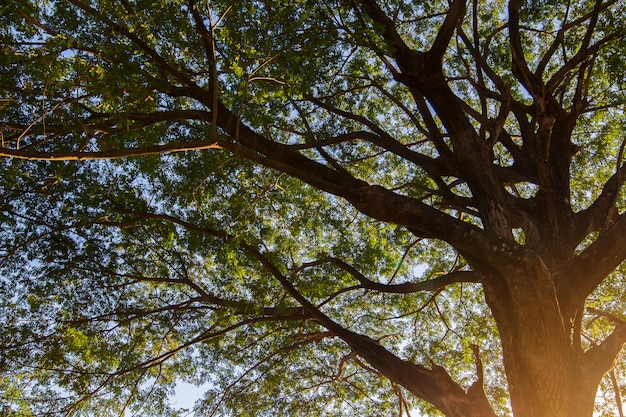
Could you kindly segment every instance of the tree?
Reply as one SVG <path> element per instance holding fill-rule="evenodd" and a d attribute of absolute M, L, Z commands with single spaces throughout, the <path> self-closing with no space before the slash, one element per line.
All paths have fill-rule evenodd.
<path fill-rule="evenodd" d="M 529 1 L 272 1 L 22 0 L 2 4 L 1 105 L 2 318 L 0 392 L 7 409 L 19 415 L 178 414 L 167 402 L 178 380 L 206 385 L 208 394 L 196 404 L 198 415 L 408 415 L 416 408 L 426 415 L 545 417 L 620 415 L 625 368 L 619 355 L 626 340 L 626 307 L 623 302 L 626 221 L 624 192 L 626 3 L 615 0 Z"/>

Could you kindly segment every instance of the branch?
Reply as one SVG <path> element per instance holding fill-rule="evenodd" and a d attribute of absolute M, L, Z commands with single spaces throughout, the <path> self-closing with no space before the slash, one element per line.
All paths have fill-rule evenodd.
<path fill-rule="evenodd" d="M 390 380 L 403 386 L 411 392 L 436 406 L 450 417 L 468 415 L 468 410 L 475 411 L 469 415 L 496 416 L 486 400 L 479 400 L 465 393 L 461 386 L 454 382 L 443 368 L 435 366 L 431 369 L 402 360 L 375 341 L 367 337 L 353 332 L 336 323 L 308 301 L 268 258 L 255 247 L 223 231 L 205 228 L 165 214 L 151 213 L 141 213 L 130 210 L 125 211 L 134 215 L 133 222 L 136 223 L 150 219 L 168 221 L 190 230 L 212 236 L 221 240 L 233 242 L 255 259 L 283 286 L 289 295 L 303 307 L 303 317 L 310 317 L 343 340 L 359 355 Z M 209 329 L 175 348 L 117 373 L 125 373 L 158 365 L 182 350 L 209 339 L 217 337 L 242 326 L 258 322 L 281 319 L 273 317 L 256 317 L 239 322 L 220 330 Z M 126 226 L 130 223 L 91 222 L 108 226 L 119 227 Z"/>
<path fill-rule="evenodd" d="M 419 96 L 424 96 L 435 111 L 450 136 L 453 151 L 445 150 L 447 143 L 437 143 L 437 122 L 432 128 L 428 124 L 428 106 L 419 108 L 426 116 L 425 121 L 428 127 L 433 133 L 433 141 L 444 157 L 454 153 L 455 166 L 463 174 L 455 176 L 465 179 L 476 197 L 477 205 L 482 214 L 485 228 L 506 239 L 512 240 L 508 219 L 511 214 L 511 209 L 506 213 L 502 213 L 507 207 L 503 199 L 503 194 L 492 163 L 492 149 L 480 138 L 468 117 L 460 99 L 451 89 L 442 71 L 442 65 L 427 54 L 410 49 L 406 46 L 397 32 L 393 20 L 386 15 L 375 1 L 365 1 L 360 2 L 372 20 L 383 28 L 383 35 L 388 42 L 396 48 L 391 52 L 402 74 L 395 74 L 394 78 L 408 87 L 419 102 Z M 440 53 L 456 28 L 455 19 L 460 19 L 464 14 L 465 5 L 461 2 L 455 1 L 434 46 L 436 53 Z"/>
<path fill-rule="evenodd" d="M 467 0 L 454 0 L 451 6 L 431 48 L 428 53 L 434 62 L 441 66 L 445 52 L 452 37 L 455 31 L 465 15 L 466 8 L 465 4 Z"/>
<path fill-rule="evenodd" d="M 482 360 L 480 356 L 480 350 L 478 346 L 474 344 L 470 346 L 474 355 L 475 361 L 477 378 L 475 382 L 469 387 L 467 391 L 468 395 L 475 396 L 476 398 L 483 399 L 487 402 L 487 397 L 484 390 L 484 368 Z"/>
<path fill-rule="evenodd" d="M 200 34 L 203 42 L 205 55 L 211 70 L 211 76 L 213 76 L 215 70 L 216 64 L 215 44 L 213 34 L 213 28 L 209 29 L 204 23 L 203 19 L 198 10 L 198 6 L 196 0 L 188 0 L 187 4 L 193 18 L 197 32 Z"/>
<path fill-rule="evenodd" d="M 280 171 L 297 178 L 319 189 L 344 198 L 362 213 L 379 220 L 411 228 L 425 235 L 445 241 L 486 262 L 490 259 L 499 264 L 505 262 L 507 257 L 518 259 L 520 246 L 491 234 L 477 227 L 454 218 L 428 205 L 379 186 L 369 184 L 344 172 L 338 171 L 308 158 L 286 145 L 274 142 L 257 133 L 243 123 L 220 102 L 218 112 L 218 125 L 228 135 L 236 140 L 232 142 L 220 142 L 220 146 L 238 156 Z M 480 170 L 482 165 L 477 165 L 475 169 Z"/>
<path fill-rule="evenodd" d="M 626 230 L 626 214 L 622 214 L 612 226 L 601 234 L 591 245 L 580 254 L 556 270 L 553 276 L 562 313 L 567 318 L 573 317 L 577 310 L 581 308 L 585 300 L 606 277 L 626 259 L 626 246 L 623 241 Z"/>
<path fill-rule="evenodd" d="M 590 42 L 597 24 L 600 13 L 607 9 L 619 0 L 611 0 L 604 2 L 601 0 L 597 0 L 593 10 L 567 23 L 567 14 L 565 17 L 563 23 L 556 36 L 555 40 L 546 53 L 539 64 L 536 71 L 536 75 L 540 77 L 548 64 L 551 58 L 558 48 L 563 43 L 565 33 L 574 28 L 586 27 L 587 28 L 584 39 L 579 49 L 579 52 L 588 48 Z M 589 23 L 585 23 L 586 19 L 591 21 Z"/>
<path fill-rule="evenodd" d="M 580 50 L 587 48 L 592 35 L 597 23 L 597 20 L 600 13 L 608 8 L 619 0 L 610 0 L 604 3 L 600 0 L 598 0 L 592 11 L 571 21 L 566 23 L 567 15 L 564 19 L 564 21 L 556 36 L 555 40 L 546 53 L 539 64 L 535 73 L 539 77 L 541 77 L 551 58 L 564 40 L 564 35 L 573 28 L 587 27 L 587 30 L 584 41 L 580 48 Z M 592 22 L 588 24 L 583 23 L 591 18 Z"/>
<path fill-rule="evenodd" d="M 511 0 L 509 3 L 509 25 L 508 23 L 510 44 L 512 57 L 512 69 L 515 76 L 529 92 L 532 96 L 542 95 L 542 88 L 541 83 L 530 70 L 525 58 L 521 39 L 519 21 L 519 12 L 524 0 Z"/>
<path fill-rule="evenodd" d="M 614 32 L 595 43 L 595 44 L 584 50 L 580 50 L 564 65 L 554 74 L 546 84 L 546 91 L 552 92 L 566 76 L 569 72 L 573 70 L 587 59 L 591 57 L 598 52 L 600 48 L 618 37 L 619 33 Z"/>
<path fill-rule="evenodd" d="M 194 297 L 182 302 L 174 304 L 169 304 L 148 310 L 133 309 L 123 310 L 117 310 L 95 316 L 87 317 L 81 317 L 77 319 L 67 320 L 62 320 L 62 323 L 70 325 L 79 325 L 96 321 L 102 321 L 115 320 L 120 324 L 126 323 L 135 320 L 152 315 L 167 312 L 174 312 L 206 309 L 209 308 L 201 305 L 194 306 L 194 304 L 198 304 L 203 301 L 202 297 Z"/>
<path fill-rule="evenodd" d="M 390 152 L 418 165 L 428 172 L 431 176 L 450 175 L 458 174 L 454 168 L 453 164 L 445 164 L 442 158 L 432 158 L 410 149 L 405 145 L 398 141 L 375 123 L 363 116 L 354 114 L 337 108 L 324 102 L 317 98 L 310 96 L 305 97 L 316 105 L 328 111 L 350 120 L 360 123 L 372 130 L 374 133 L 364 131 L 351 133 L 348 137 L 365 140 Z"/>
<path fill-rule="evenodd" d="M 373 281 L 366 277 L 351 265 L 339 259 L 331 257 L 328 257 L 321 260 L 305 264 L 300 268 L 305 268 L 310 267 L 324 263 L 329 263 L 333 264 L 352 275 L 360 284 L 361 288 L 387 293 L 405 294 L 426 291 L 433 292 L 441 290 L 447 286 L 462 282 L 480 282 L 481 277 L 479 273 L 472 271 L 457 271 L 446 274 L 433 279 L 420 282 L 407 282 L 399 284 L 385 284 Z"/>
<path fill-rule="evenodd" d="M 219 143 L 214 141 L 199 140 L 183 143 L 173 143 L 169 144 L 135 148 L 130 148 L 114 150 L 91 152 L 53 152 L 22 150 L 16 150 L 4 148 L 0 148 L 0 157 L 8 157 L 27 160 L 50 161 L 74 161 L 115 159 L 169 153 L 181 152 L 194 150 L 217 149 L 223 149 Z"/>
<path fill-rule="evenodd" d="M 197 87 L 197 85 L 188 77 L 182 72 L 170 64 L 154 49 L 136 35 L 132 33 L 126 28 L 116 23 L 103 13 L 100 12 L 89 5 L 79 0 L 67 0 L 85 12 L 91 15 L 98 20 L 104 23 L 120 35 L 126 38 L 150 56 L 160 68 L 169 73 L 185 84 L 191 87 Z"/>
<path fill-rule="evenodd" d="M 355 333 L 343 327 L 329 318 L 298 294 L 305 309 L 316 317 L 316 321 L 331 331 L 349 345 L 354 352 L 366 360 L 373 367 L 392 382 L 401 385 L 416 396 L 434 405 L 449 417 L 474 416 L 495 417 L 495 414 L 486 398 L 482 398 L 466 393 L 460 385 L 453 381 L 444 368 L 434 365 L 429 369 L 421 365 L 417 365 L 399 358 L 376 341 L 366 336 Z M 290 294 L 296 295 L 297 291 L 290 283 L 284 282 L 286 288 Z"/>
<path fill-rule="evenodd" d="M 359 2 L 367 14 L 373 21 L 381 26 L 383 30 L 382 34 L 385 39 L 393 50 L 395 50 L 397 55 L 408 57 L 416 54 L 423 55 L 409 48 L 397 31 L 393 20 L 387 16 L 377 3 L 376 0 L 360 0 Z"/>
<path fill-rule="evenodd" d="M 145 369 L 159 365 L 176 354 L 196 344 L 220 337 L 228 333 L 241 327 L 260 322 L 268 321 L 268 318 L 251 318 L 238 322 L 220 330 L 214 331 L 212 328 L 199 334 L 192 339 L 154 358 L 138 363 L 132 367 L 119 370 L 112 374 L 112 376 L 117 376 L 141 369 Z"/>
<path fill-rule="evenodd" d="M 309 158 L 286 145 L 275 142 L 257 133 L 245 124 L 222 103 L 218 101 L 217 114 L 217 125 L 232 141 L 218 143 L 222 148 L 240 157 L 280 171 L 297 178 L 321 190 L 344 198 L 362 213 L 376 219 L 407 227 L 424 235 L 445 241 L 471 255 L 488 263 L 504 264 L 508 260 L 514 263 L 521 259 L 520 246 L 508 240 L 499 238 L 491 233 L 452 217 L 424 203 L 376 185 L 371 185 L 343 171 L 339 171 Z M 196 99 L 210 107 L 210 101 L 203 90 L 192 88 L 177 88 L 178 94 L 184 94 Z M 439 104 L 450 106 L 449 95 L 458 100 L 449 89 Z M 488 192 L 507 193 L 499 188 L 495 174 L 492 171 L 494 190 Z M 484 176 L 488 174 L 481 173 L 485 164 L 475 164 L 476 175 Z M 471 148 L 471 144 L 479 139 L 473 134 L 471 143 L 464 143 L 462 147 Z M 473 129 L 464 115 L 459 115 L 464 120 L 460 123 Z M 431 159 L 414 151 L 415 156 L 422 160 Z M 457 142 L 463 142 L 469 132 L 465 131 L 462 139 L 458 138 Z M 394 142 L 392 137 L 386 144 Z"/>
<path fill-rule="evenodd" d="M 220 397 L 215 403 L 209 416 L 214 416 L 222 403 L 223 403 L 235 385 L 239 383 L 251 373 L 259 367 L 273 359 L 274 357 L 294 350 L 320 340 L 316 337 L 302 339 L 290 345 L 284 346 L 281 347 L 262 358 L 252 366 L 246 370 L 230 384 L 224 388 Z"/>
<path fill-rule="evenodd" d="M 626 342 L 626 322 L 619 320 L 612 333 L 600 344 L 590 349 L 583 354 L 582 364 L 584 369 L 582 374 L 594 379 L 599 383 L 604 374 L 610 370 Z M 592 312 L 598 310 L 589 309 Z"/>
<path fill-rule="evenodd" d="M 374 136 L 374 134 L 370 132 L 364 131 L 356 131 L 353 132 L 342 134 L 329 138 L 312 142 L 307 141 L 306 143 L 292 144 L 288 144 L 287 146 L 295 150 L 299 150 L 312 149 L 317 148 L 321 146 L 330 146 L 354 141 L 363 140 L 368 140 L 369 137 Z M 305 136 L 305 133 L 297 133 L 301 136 Z"/>
<path fill-rule="evenodd" d="M 306 314 L 310 315 L 314 320 L 335 334 L 345 342 L 359 355 L 390 380 L 403 386 L 412 393 L 436 406 L 450 417 L 471 415 L 490 416 L 496 417 L 487 399 L 483 400 L 467 395 L 462 387 L 452 380 L 448 373 L 441 367 L 435 366 L 431 369 L 402 360 L 371 338 L 352 332 L 331 319 L 304 297 L 281 271 L 266 256 L 253 246 L 230 235 L 225 232 L 202 228 L 165 214 L 156 214 L 146 213 L 144 218 L 156 218 L 170 221 L 192 230 L 196 230 L 221 239 L 234 242 L 260 263 L 283 287 L 290 296 L 302 306 Z M 202 335 L 193 340 L 201 340 Z"/>
<path fill-rule="evenodd" d="M 255 314 L 266 317 L 271 317 L 280 320 L 305 320 L 310 317 L 303 314 L 302 308 L 298 307 L 264 307 L 248 301 L 221 298 L 207 291 L 198 284 L 187 278 L 170 278 L 152 277 L 135 274 L 130 274 L 120 273 L 110 269 L 94 268 L 85 267 L 79 269 L 82 271 L 88 271 L 96 273 L 103 272 L 121 278 L 129 279 L 131 284 L 137 282 L 157 282 L 184 285 L 195 291 L 199 296 L 192 298 L 179 304 L 169 305 L 146 311 L 137 311 L 133 310 L 123 311 L 115 311 L 95 317 L 86 318 L 76 321 L 77 323 L 108 318 L 115 316 L 133 316 L 124 320 L 130 320 L 135 318 L 170 310 L 197 309 L 215 308 L 222 307 L 229 309 L 236 315 L 248 315 Z M 194 303 L 199 304 L 197 307 L 190 307 Z M 211 305 L 206 307 L 205 302 Z"/>
<path fill-rule="evenodd" d="M 626 145 L 626 138 L 622 143 L 618 155 L 617 166 L 614 174 L 606 182 L 603 187 L 601 194 L 590 207 L 576 214 L 576 230 L 578 240 L 582 240 L 587 235 L 592 232 L 606 229 L 606 222 L 614 220 L 613 215 L 615 212 L 615 206 L 620 192 L 626 181 L 626 175 L 623 174 L 626 169 L 626 163 L 622 163 L 622 156 L 624 148 Z"/>
<path fill-rule="evenodd" d="M 19 149 L 11 149 L 4 147 L 0 147 L 0 157 L 10 157 L 18 159 L 54 161 L 69 160 L 91 160 L 114 159 L 164 153 L 169 153 L 193 150 L 214 149 L 222 149 L 215 140 L 198 140 L 189 142 L 178 142 L 167 144 L 133 148 L 89 152 L 77 151 L 71 152 L 37 151 L 30 150 L 26 147 Z M 187 120 L 212 121 L 211 112 L 201 110 L 183 109 L 170 110 L 150 113 L 122 113 L 118 114 L 96 113 L 84 120 L 86 124 L 82 126 L 89 131 L 106 131 L 117 124 L 114 117 L 126 118 L 146 126 L 161 122 L 173 122 Z M 71 133 L 65 129 L 52 125 L 46 125 L 45 131 L 33 130 L 32 125 L 26 126 L 10 124 L 0 124 L 0 128 L 4 127 L 13 130 L 21 131 L 20 137 L 26 136 L 30 131 L 32 135 L 42 135 L 46 133 L 61 135 Z M 93 122 L 100 119 L 100 122 Z"/>
<path fill-rule="evenodd" d="M 620 417 L 624 417 L 622 402 L 619 385 L 616 377 L 614 369 L 611 369 L 609 373 L 613 388 L 614 391 L 616 404 L 619 416 Z"/>
<path fill-rule="evenodd" d="M 211 97 L 211 108 L 217 110 L 218 92 L 219 88 L 218 83 L 217 58 L 214 31 L 215 27 L 212 23 L 211 18 L 211 10 L 208 11 L 211 28 L 207 28 L 197 9 L 197 2 L 189 0 L 188 4 L 195 22 L 196 28 L 200 34 L 204 44 L 206 58 L 210 71 L 210 84 L 209 93 Z M 216 125 L 217 115 L 216 110 L 214 110 L 211 121 L 211 138 L 214 139 L 217 134 Z M 230 5 L 225 12 L 226 14 L 230 9 Z M 207 2 L 207 8 L 209 7 Z"/>
<path fill-rule="evenodd" d="M 34 18 L 27 13 L 22 10 L 18 9 L 14 11 L 34 26 L 40 29 L 50 36 L 59 36 L 58 32 L 46 25 L 40 21 Z"/>

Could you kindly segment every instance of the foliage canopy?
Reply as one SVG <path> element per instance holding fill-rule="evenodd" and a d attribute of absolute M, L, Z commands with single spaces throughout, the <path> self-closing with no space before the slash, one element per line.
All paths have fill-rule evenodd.
<path fill-rule="evenodd" d="M 625 274 L 626 195 L 624 191 L 626 3 L 618 0 L 534 0 L 374 1 L 20 0 L 0 3 L 0 321 L 0 403 L 17 415 L 186 415 L 168 403 L 178 381 L 207 387 L 195 409 L 196 415 L 411 415 L 550 417 L 615 415 L 626 389 L 626 369 L 620 353 L 626 340 Z"/>

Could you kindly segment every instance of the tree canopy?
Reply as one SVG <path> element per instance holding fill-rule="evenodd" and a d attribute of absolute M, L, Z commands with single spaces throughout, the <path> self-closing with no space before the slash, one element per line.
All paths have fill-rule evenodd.
<path fill-rule="evenodd" d="M 624 150 L 626 143 L 626 3 L 619 0 L 450 0 L 446 2 L 430 0 L 241 0 L 19 0 L 0 3 L 0 322 L 0 404 L 9 415 L 37 415 L 248 416 L 340 416 L 579 417 L 623 415 L 621 399 L 626 392 L 626 364 L 620 355 L 626 339 L 626 207 Z M 192 411 L 177 410 L 169 401 L 180 381 L 207 389 Z"/>

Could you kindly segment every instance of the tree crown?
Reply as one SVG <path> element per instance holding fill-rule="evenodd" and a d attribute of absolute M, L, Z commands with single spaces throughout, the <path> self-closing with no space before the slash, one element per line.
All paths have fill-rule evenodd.
<path fill-rule="evenodd" d="M 626 336 L 623 290 L 626 228 L 624 182 L 625 4 L 619 1 L 448 1 L 211 1 L 21 1 L 1 6 L 0 103 L 1 314 L 7 325 L 0 339 L 0 398 L 16 412 L 28 415 L 47 411 L 87 415 L 104 412 L 177 415 L 166 400 L 179 380 L 208 386 L 196 410 L 207 415 L 386 415 L 420 409 L 431 416 L 544 415 L 542 394 L 529 387 L 532 378 L 558 404 L 560 397 L 545 386 L 585 375 L 589 391 L 619 392 L 624 363 L 617 360 Z M 596 412 L 613 414 L 613 399 L 596 403 Z"/>

